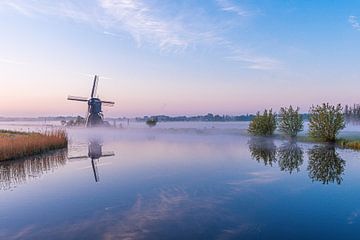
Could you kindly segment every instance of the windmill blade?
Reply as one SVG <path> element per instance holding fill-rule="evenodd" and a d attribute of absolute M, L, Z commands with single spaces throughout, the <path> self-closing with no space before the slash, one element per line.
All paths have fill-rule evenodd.
<path fill-rule="evenodd" d="M 115 153 L 113 152 L 103 152 L 101 156 L 102 157 L 106 157 L 115 156 Z"/>
<path fill-rule="evenodd" d="M 88 159 L 89 157 L 86 155 L 82 156 L 78 156 L 72 157 L 68 157 L 68 160 L 72 161 L 71 160 L 75 161 L 84 159 Z"/>
<path fill-rule="evenodd" d="M 101 101 L 102 105 L 105 106 L 111 107 L 114 106 L 115 102 L 111 101 Z"/>
<path fill-rule="evenodd" d="M 99 182 L 99 177 L 97 165 L 97 159 L 92 159 L 91 161 L 93 170 L 94 178 L 95 178 L 95 182 Z"/>
<path fill-rule="evenodd" d="M 96 97 L 97 89 L 98 81 L 98 77 L 99 76 L 95 75 L 92 89 L 91 94 L 91 98 L 92 98 Z"/>
<path fill-rule="evenodd" d="M 85 119 L 86 123 L 85 121 L 85 127 L 88 127 L 89 118 L 90 114 L 90 107 L 89 105 L 87 111 L 85 115 Z"/>
<path fill-rule="evenodd" d="M 67 100 L 77 101 L 86 102 L 88 101 L 88 99 L 84 97 L 72 96 L 68 96 Z"/>

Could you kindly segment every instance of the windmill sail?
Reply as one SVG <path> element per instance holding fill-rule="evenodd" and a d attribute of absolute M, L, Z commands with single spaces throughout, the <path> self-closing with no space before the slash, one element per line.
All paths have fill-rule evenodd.
<path fill-rule="evenodd" d="M 96 97 L 97 89 L 98 81 L 98 77 L 99 76 L 95 75 L 92 89 L 91 94 L 91 98 L 95 98 Z"/>
<path fill-rule="evenodd" d="M 101 103 L 105 106 L 107 106 L 112 107 L 115 103 L 116 102 L 110 101 L 101 101 Z"/>
<path fill-rule="evenodd" d="M 92 167 L 95 180 L 95 182 L 99 182 L 99 176 L 98 172 L 97 163 L 94 161 L 97 161 L 97 159 L 91 159 Z"/>
<path fill-rule="evenodd" d="M 115 153 L 111 151 L 112 152 L 103 152 L 101 156 L 102 157 L 106 157 L 115 156 Z"/>
<path fill-rule="evenodd" d="M 69 161 L 74 160 L 75 161 L 84 159 L 88 159 L 89 158 L 88 155 L 83 155 L 85 156 L 78 156 L 68 157 L 68 160 L 71 160 Z"/>
<path fill-rule="evenodd" d="M 83 97 L 72 96 L 68 96 L 67 100 L 68 98 L 68 100 L 77 101 L 86 102 L 89 100 L 87 98 Z"/>

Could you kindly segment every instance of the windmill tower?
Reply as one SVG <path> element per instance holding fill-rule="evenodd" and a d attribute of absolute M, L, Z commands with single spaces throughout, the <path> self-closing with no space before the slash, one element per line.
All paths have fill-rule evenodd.
<path fill-rule="evenodd" d="M 91 92 L 90 98 L 83 97 L 69 96 L 68 95 L 68 100 L 84 102 L 88 102 L 88 108 L 86 116 L 86 127 L 90 127 L 99 126 L 103 125 L 104 121 L 103 119 L 104 119 L 102 111 L 102 106 L 113 106 L 115 103 L 111 101 L 103 101 L 96 97 L 97 93 L 97 88 L 99 77 L 95 75 Z"/>

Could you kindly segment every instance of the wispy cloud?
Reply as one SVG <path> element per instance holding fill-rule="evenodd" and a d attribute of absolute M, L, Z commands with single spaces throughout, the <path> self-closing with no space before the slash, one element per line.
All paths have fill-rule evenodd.
<path fill-rule="evenodd" d="M 261 172 L 251 172 L 248 174 L 252 177 L 246 179 L 229 182 L 228 184 L 236 186 L 236 185 L 241 186 L 245 186 L 262 184 L 266 184 L 271 183 L 275 181 L 279 180 L 279 176 L 269 171 L 265 171 Z"/>
<path fill-rule="evenodd" d="M 103 34 L 115 37 L 121 37 L 121 35 L 113 32 L 107 31 L 103 31 Z"/>
<path fill-rule="evenodd" d="M 248 11 L 246 11 L 241 7 L 233 2 L 234 1 L 228 0 L 216 0 L 217 3 L 222 11 L 231 12 L 236 14 L 240 16 L 249 16 L 250 14 L 250 12 Z"/>
<path fill-rule="evenodd" d="M 116 25 L 120 26 L 125 30 L 131 34 L 136 41 L 138 45 L 141 45 L 143 41 L 145 41 L 158 44 L 161 50 L 171 47 L 186 48 L 190 43 L 191 39 L 186 38 L 187 33 L 178 22 L 171 20 L 165 21 L 154 15 L 151 6 L 146 5 L 145 2 L 140 1 L 118 0 L 100 0 L 100 5 L 112 19 Z"/>
<path fill-rule="evenodd" d="M 6 7 L 11 8 L 24 15 L 29 16 L 35 16 L 39 14 L 46 15 L 50 15 L 73 19 L 73 20 L 85 22 L 92 22 L 96 17 L 95 12 L 91 13 L 92 10 L 89 8 L 87 4 L 81 3 L 77 3 L 70 1 L 54 1 L 32 0 L 26 0 L 28 1 L 20 0 L 3 0 L 0 4 L 0 9 Z"/>
<path fill-rule="evenodd" d="M 0 58 L 0 63 L 8 64 L 12 64 L 19 65 L 26 64 L 26 62 L 16 60 L 12 59 L 4 58 Z"/>
<path fill-rule="evenodd" d="M 155 47 L 162 51 L 174 53 L 179 52 L 183 52 L 189 49 L 196 49 L 199 47 L 206 49 L 216 49 L 222 51 L 225 59 L 243 63 L 241 67 L 258 70 L 268 70 L 277 68 L 280 62 L 270 57 L 261 57 L 249 51 L 245 53 L 238 51 L 239 47 L 234 47 L 233 39 L 224 33 L 230 29 L 224 30 L 224 25 L 230 24 L 227 18 L 223 23 L 217 19 L 215 23 L 211 15 L 207 14 L 205 9 L 201 9 L 197 12 L 188 8 L 181 11 L 175 8 L 171 8 L 171 1 L 164 1 L 160 7 L 152 1 L 138 0 L 99 0 L 85 3 L 68 0 L 60 1 L 26 0 L 3 0 L 0 4 L 0 10 L 4 7 L 12 9 L 26 16 L 48 15 L 71 19 L 78 22 L 83 22 L 101 28 L 103 34 L 120 37 L 125 33 L 130 35 L 139 47 L 146 45 Z M 220 11 L 231 12 L 243 17 L 250 16 L 249 12 L 242 9 L 240 5 L 236 4 L 231 0 L 214 0 L 218 5 Z"/>
<path fill-rule="evenodd" d="M 358 17 L 351 15 L 353 16 L 349 16 L 348 20 L 351 25 L 355 30 L 359 30 L 360 32 L 360 24 L 357 18 Z"/>
<path fill-rule="evenodd" d="M 356 223 L 360 215 L 360 210 L 358 209 L 357 209 L 352 212 L 351 213 L 347 220 L 348 220 L 348 224 L 352 224 Z"/>
<path fill-rule="evenodd" d="M 14 9 L 24 15 L 30 16 L 31 15 L 31 11 L 28 10 L 27 7 L 23 7 L 23 6 L 15 2 L 7 1 L 5 1 L 0 3 L 0 6 L 7 7 Z"/>
<path fill-rule="evenodd" d="M 224 57 L 228 60 L 242 63 L 245 67 L 249 69 L 260 70 L 270 70 L 277 69 L 281 68 L 281 62 L 273 58 L 262 56 L 257 55 L 253 53 L 249 53 L 248 51 L 241 50 L 230 46 L 230 48 L 232 48 L 230 56 Z"/>

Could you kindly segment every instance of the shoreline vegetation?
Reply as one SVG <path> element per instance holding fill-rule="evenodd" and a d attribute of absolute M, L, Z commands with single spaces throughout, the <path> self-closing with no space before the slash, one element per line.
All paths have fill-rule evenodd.
<path fill-rule="evenodd" d="M 290 141 L 295 141 L 313 143 L 327 143 L 340 148 L 356 150 L 360 150 L 360 137 L 338 138 L 339 131 L 345 128 L 346 122 L 350 119 L 360 119 L 360 106 L 356 105 L 352 108 L 345 105 L 345 112 L 340 104 L 334 106 L 324 102 L 323 104 L 311 107 L 309 113 L 301 115 L 299 107 L 294 108 L 290 105 L 289 107 L 281 108 L 279 114 L 273 113 L 271 109 L 265 109 L 263 113 L 257 112 L 257 115 L 246 115 L 252 118 L 248 130 L 248 134 L 255 136 L 279 138 L 274 133 L 277 128 L 282 135 L 278 135 L 283 139 L 286 138 Z M 67 148 L 68 144 L 68 138 L 65 130 L 56 130 L 43 133 L 0 130 L 0 161 L 13 160 L 25 157 L 41 154 L 53 150 Z M 149 127 L 154 127 L 159 120 L 159 117 L 145 117 L 146 123 Z M 303 136 L 297 136 L 303 130 L 304 118 L 309 119 L 309 131 L 307 135 Z M 231 120 L 226 118 L 222 119 L 209 113 L 205 118 L 207 121 L 216 120 Z"/>
<path fill-rule="evenodd" d="M 40 154 L 48 152 L 52 150 L 67 148 L 68 144 L 68 138 L 67 134 L 65 130 L 57 130 L 49 131 L 44 133 L 30 132 L 22 132 L 16 131 L 0 130 L 0 161 L 13 160 Z"/>
<path fill-rule="evenodd" d="M 298 133 L 303 130 L 304 121 L 303 117 L 299 112 L 300 108 L 298 106 L 295 110 L 291 105 L 287 108 L 281 108 L 280 113 L 277 115 L 270 110 L 265 109 L 263 113 L 258 112 L 249 125 L 248 134 L 255 136 L 269 137 L 274 136 L 275 129 L 278 128 L 283 137 L 287 138 L 291 141 L 297 141 L 304 142 L 333 144 L 334 146 L 346 149 L 360 150 L 360 138 L 354 138 L 354 137 L 347 139 L 343 137 L 338 138 L 339 131 L 345 128 L 346 120 L 352 111 L 351 112 L 346 105 L 345 114 L 340 104 L 334 106 L 324 102 L 323 104 L 311 107 L 308 114 L 309 118 L 309 133 L 305 136 L 298 136 Z M 359 111 L 355 111 L 358 117 L 360 114 L 360 107 L 358 107 Z"/>
<path fill-rule="evenodd" d="M 360 151 L 360 138 L 356 138 L 350 137 L 349 138 L 343 137 L 336 139 L 335 142 L 326 142 L 319 139 L 313 138 L 309 136 L 305 135 L 298 136 L 294 138 L 289 138 L 284 136 L 280 134 L 274 134 L 276 135 L 272 135 L 273 139 L 285 140 L 289 140 L 291 142 L 313 143 L 316 144 L 316 143 L 321 144 L 332 144 L 336 147 L 338 147 L 344 149 L 356 150 Z"/>

